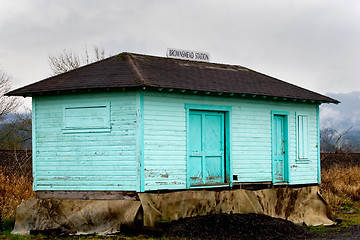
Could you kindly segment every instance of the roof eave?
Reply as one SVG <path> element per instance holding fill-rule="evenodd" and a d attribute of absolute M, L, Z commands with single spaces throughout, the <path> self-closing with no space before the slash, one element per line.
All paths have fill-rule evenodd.
<path fill-rule="evenodd" d="M 212 91 L 202 91 L 190 89 L 181 89 L 161 87 L 156 87 L 141 85 L 142 86 L 130 87 L 104 88 L 93 88 L 75 89 L 71 89 L 54 91 L 32 92 L 23 92 L 17 90 L 11 91 L 5 94 L 7 96 L 17 96 L 28 97 L 39 96 L 52 95 L 67 94 L 82 93 L 86 93 L 117 91 L 130 91 L 138 89 L 148 90 L 150 91 L 180 93 L 185 94 L 206 95 L 228 97 L 245 98 L 250 99 L 271 100 L 291 102 L 306 103 L 314 103 L 318 104 L 327 103 L 339 104 L 341 102 L 334 99 L 327 97 L 321 100 L 316 99 L 312 99 L 294 98 L 282 96 L 272 96 L 259 94 L 241 93 L 230 92 Z"/>
<path fill-rule="evenodd" d="M 46 91 L 26 92 L 20 92 L 12 91 L 5 94 L 7 96 L 18 96 L 27 97 L 42 96 L 59 95 L 63 95 L 79 93 L 90 93 L 103 92 L 124 91 L 131 91 L 142 88 L 142 86 L 137 86 L 135 87 L 126 87 L 106 88 L 92 88 L 74 89 L 58 90 L 50 91 Z"/>
<path fill-rule="evenodd" d="M 306 103 L 318 104 L 327 103 L 332 103 L 336 104 L 340 103 L 340 102 L 334 99 L 329 98 L 320 100 L 316 99 L 312 99 L 294 98 L 282 96 L 272 96 L 259 94 L 241 93 L 227 92 L 207 91 L 203 91 L 187 89 L 163 88 L 165 87 L 143 87 L 143 90 L 145 90 L 163 92 L 167 92 L 187 94 L 204 95 L 218 96 L 227 97 L 232 97 L 252 99 L 267 100 L 271 100 L 291 102 Z"/>

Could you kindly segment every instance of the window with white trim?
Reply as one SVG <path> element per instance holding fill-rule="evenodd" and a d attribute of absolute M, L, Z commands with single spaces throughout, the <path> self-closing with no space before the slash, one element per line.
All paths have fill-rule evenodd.
<path fill-rule="evenodd" d="M 308 116 L 306 115 L 297 115 L 297 159 L 300 160 L 307 160 L 308 158 Z"/>

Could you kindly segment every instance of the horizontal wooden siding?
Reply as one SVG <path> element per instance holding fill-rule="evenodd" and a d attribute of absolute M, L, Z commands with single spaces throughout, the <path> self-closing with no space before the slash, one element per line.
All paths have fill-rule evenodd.
<path fill-rule="evenodd" d="M 104 93 L 73 95 L 36 97 L 35 102 L 36 149 L 34 167 L 36 172 L 34 190 L 110 190 L 135 191 L 137 187 L 136 132 L 136 101 L 135 92 L 120 93 Z M 93 126 L 89 114 L 95 112 L 95 118 Z M 73 124 L 63 120 L 68 116 L 72 117 L 68 121 L 78 121 Z M 85 115 L 79 120 L 75 120 L 78 115 Z M 81 111 L 75 111 L 78 105 Z M 81 107 L 91 107 L 87 110 Z M 107 119 L 107 110 L 110 119 Z"/>

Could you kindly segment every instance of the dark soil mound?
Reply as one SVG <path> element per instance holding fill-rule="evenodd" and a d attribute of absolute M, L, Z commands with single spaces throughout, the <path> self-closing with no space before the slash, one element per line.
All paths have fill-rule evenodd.
<path fill-rule="evenodd" d="M 270 216 L 255 214 L 219 214 L 215 215 L 200 216 L 178 220 L 170 223 L 166 231 L 166 235 L 169 237 L 184 237 L 194 239 L 244 239 L 248 240 L 253 239 L 302 239 L 315 238 L 314 234 L 309 232 L 305 227 L 298 226 L 291 222 L 282 219 L 269 217 Z"/>

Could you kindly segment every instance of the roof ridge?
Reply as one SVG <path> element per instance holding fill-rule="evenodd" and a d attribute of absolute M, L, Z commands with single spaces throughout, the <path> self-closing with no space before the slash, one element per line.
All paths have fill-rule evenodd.
<path fill-rule="evenodd" d="M 141 84 L 146 85 L 150 85 L 148 81 L 147 81 L 145 77 L 142 73 L 140 69 L 137 65 L 131 53 L 127 53 L 126 55 L 127 57 L 128 63 L 129 61 L 130 66 L 138 78 L 141 82 Z"/>

